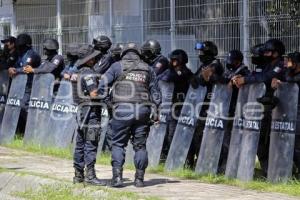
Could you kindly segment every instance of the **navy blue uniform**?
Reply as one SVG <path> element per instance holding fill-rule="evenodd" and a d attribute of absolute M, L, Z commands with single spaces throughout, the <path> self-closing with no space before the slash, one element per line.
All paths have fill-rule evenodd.
<path fill-rule="evenodd" d="M 114 106 L 113 115 L 111 122 L 112 140 L 112 166 L 118 168 L 122 168 L 125 161 L 125 149 L 131 136 L 133 137 L 133 146 L 135 151 L 134 162 L 136 169 L 142 170 L 146 169 L 148 162 L 148 158 L 146 148 L 146 141 L 149 130 L 149 125 L 151 109 L 150 103 L 153 102 L 157 105 L 160 104 L 161 99 L 155 73 L 148 65 L 141 61 L 138 55 L 132 52 L 129 52 L 123 56 L 122 60 L 113 64 L 104 75 L 102 80 L 100 82 L 98 90 L 101 95 L 105 94 L 107 92 L 108 88 L 113 86 L 112 93 L 112 101 Z"/>
<path fill-rule="evenodd" d="M 114 62 L 114 60 L 111 55 L 112 54 L 109 53 L 102 55 L 100 59 L 96 65 L 94 67 L 95 72 L 98 74 L 104 74 Z"/>
<path fill-rule="evenodd" d="M 228 155 L 231 136 L 231 133 L 233 125 L 233 120 L 228 120 L 226 124 L 226 128 L 225 130 L 220 159 L 218 172 L 220 173 L 224 173 L 225 171 L 227 160 Z M 246 76 L 250 74 L 248 67 L 243 64 L 242 63 L 239 67 L 230 70 L 228 69 L 224 72 L 223 76 L 221 76 L 219 81 L 218 82 L 222 84 L 229 84 L 233 77 L 237 75 L 239 75 Z M 232 89 L 232 93 L 230 105 L 229 110 L 229 118 L 233 119 L 235 115 L 235 111 L 237 102 L 239 89 L 235 86 L 233 84 Z"/>
<path fill-rule="evenodd" d="M 28 65 L 32 66 L 32 68 L 37 68 L 39 67 L 41 63 L 41 59 L 39 55 L 31 48 L 21 55 L 20 54 L 17 61 L 14 66 L 16 68 L 17 74 L 24 74 L 23 67 L 26 67 L 24 66 Z M 22 100 L 25 106 L 21 109 L 20 118 L 18 126 L 20 132 L 24 132 L 25 130 L 26 120 L 27 114 L 27 110 L 29 103 L 31 92 L 32 85 L 33 79 L 33 74 L 28 74 L 28 78 L 24 95 L 23 100 Z"/>
<path fill-rule="evenodd" d="M 162 55 L 160 55 L 156 57 L 152 62 L 152 63 L 149 64 L 154 70 L 157 76 L 158 76 L 162 73 L 169 68 L 169 62 L 167 58 Z"/>
<path fill-rule="evenodd" d="M 96 162 L 97 149 L 101 131 L 100 122 L 101 124 L 101 108 L 98 106 L 94 106 L 83 106 L 80 113 L 80 116 L 77 116 L 77 121 L 79 125 L 77 130 L 76 144 L 74 154 L 74 168 L 82 172 L 86 166 L 87 169 L 93 169 Z M 79 79 L 81 86 L 82 90 L 80 95 L 83 95 L 88 97 L 90 92 L 97 89 L 97 81 L 94 75 L 95 71 L 88 67 L 83 67 L 78 71 Z M 74 102 L 78 104 L 85 103 L 89 103 L 90 100 L 78 97 L 73 98 L 78 102 Z M 75 93 L 76 96 L 80 94 Z"/>
<path fill-rule="evenodd" d="M 263 67 L 261 67 L 257 68 L 258 72 L 256 71 L 251 74 L 247 76 L 245 76 L 245 82 L 246 84 L 257 83 L 265 83 L 266 87 L 266 93 L 264 98 L 266 98 L 270 99 L 270 102 L 263 103 L 264 105 L 264 116 L 261 122 L 260 138 L 258 148 L 257 155 L 260 162 L 261 167 L 265 175 L 267 174 L 268 165 L 269 145 L 270 140 L 269 139 L 271 129 L 272 113 L 273 105 L 270 106 L 269 104 L 272 104 L 273 99 L 274 89 L 272 89 L 271 84 L 273 78 L 281 78 L 282 74 L 284 70 L 283 62 L 281 59 L 277 59 L 279 60 L 273 65 L 269 64 Z"/>
<path fill-rule="evenodd" d="M 57 79 L 60 79 L 60 75 L 63 70 L 65 66 L 63 56 L 59 55 L 56 55 L 50 58 L 49 56 L 36 70 L 35 68 L 34 72 L 35 74 L 44 73 L 52 73 L 57 81 Z"/>
<path fill-rule="evenodd" d="M 170 68 L 162 72 L 157 78 L 160 80 L 168 82 L 172 82 L 174 83 L 174 87 L 172 103 L 173 105 L 176 103 L 177 106 L 173 107 L 172 108 L 175 115 L 175 116 L 170 115 L 167 119 L 168 123 L 167 132 L 166 138 L 163 150 L 163 156 L 167 156 L 175 131 L 177 124 L 177 120 L 179 117 L 181 113 L 182 106 L 185 100 L 186 95 L 188 91 L 190 83 L 190 79 L 192 78 L 193 74 L 186 66 L 183 66 L 180 71 L 182 73 L 178 73 L 172 68 Z"/>
<path fill-rule="evenodd" d="M 8 54 L 3 56 L 3 58 L 0 58 L 1 59 L 0 62 L 0 70 L 5 70 L 9 68 L 14 66 L 17 61 L 18 57 L 18 55 L 15 49 L 13 52 L 9 53 Z"/>
<path fill-rule="evenodd" d="M 224 72 L 224 69 L 222 65 L 219 60 L 215 59 L 210 64 L 206 65 L 201 65 L 197 72 L 196 72 L 194 77 L 192 79 L 191 84 L 193 87 L 197 87 L 199 85 L 206 86 L 207 90 L 207 92 L 204 100 L 205 104 L 203 105 L 201 109 L 200 114 L 201 119 L 205 119 L 207 115 L 207 111 L 209 107 L 209 103 L 211 99 L 213 86 L 215 83 L 222 79 L 222 76 Z M 205 120 L 198 120 L 197 123 L 194 135 L 191 146 L 190 147 L 187 160 L 187 165 L 192 168 L 195 168 L 196 158 L 198 156 L 202 139 L 204 127 L 205 127 Z M 202 70 L 208 67 L 212 68 L 214 73 L 212 75 L 208 81 L 205 81 L 201 74 Z"/>

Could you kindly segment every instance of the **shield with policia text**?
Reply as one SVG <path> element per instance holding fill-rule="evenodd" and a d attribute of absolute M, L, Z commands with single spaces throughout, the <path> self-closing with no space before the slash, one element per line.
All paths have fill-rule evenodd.
<path fill-rule="evenodd" d="M 62 148 L 68 147 L 72 142 L 73 135 L 77 126 L 76 120 L 76 116 L 78 108 L 73 101 L 73 95 L 72 86 L 71 82 L 63 80 L 60 83 L 58 91 L 53 103 L 51 107 L 50 117 L 50 121 L 48 129 L 48 133 L 46 135 L 43 139 L 42 143 L 47 146 L 53 146 L 57 147 Z"/>
<path fill-rule="evenodd" d="M 195 170 L 197 173 L 204 174 L 216 174 L 217 172 L 220 155 L 223 142 L 225 127 L 226 129 L 226 121 L 228 117 L 230 104 L 232 93 L 232 88 L 227 85 L 223 84 L 216 84 L 213 90 L 213 94 L 206 119 L 203 137 L 198 158 L 197 163 Z"/>
<path fill-rule="evenodd" d="M 50 121 L 50 112 L 52 101 L 53 96 L 53 92 L 54 76 L 50 74 L 35 74 L 32 85 L 32 89 L 28 108 L 28 112 L 25 133 L 24 138 L 24 142 L 27 143 L 42 144 L 43 138 L 47 137 L 47 131 L 48 125 Z"/>
<path fill-rule="evenodd" d="M 156 124 L 152 126 L 147 140 L 147 147 L 149 162 L 149 166 L 154 167 L 158 166 L 159 164 L 160 158 L 167 129 L 169 115 L 171 114 L 172 101 L 174 88 L 174 83 L 171 82 L 159 81 L 159 84 L 162 96 L 162 102 L 159 113 L 159 120 L 160 118 L 159 124 L 156 125 Z"/>
<path fill-rule="evenodd" d="M 0 125 L 1 125 L 6 103 L 7 97 L 9 86 L 9 78 L 8 71 L 6 70 L 1 70 L 0 73 Z"/>
<path fill-rule="evenodd" d="M 230 144 L 229 149 L 227 162 L 226 167 L 225 176 L 228 177 L 232 178 L 236 178 L 240 157 L 241 145 L 244 128 L 243 130 L 243 122 L 245 118 L 244 115 L 243 109 L 247 103 L 248 101 L 248 97 L 250 86 L 251 85 L 246 85 L 239 89 L 239 90 L 237 102 L 235 112 L 231 134 Z"/>
<path fill-rule="evenodd" d="M 195 89 L 191 86 L 190 86 L 184 102 L 178 122 L 171 145 L 167 158 L 165 169 L 170 170 L 178 169 L 183 167 L 186 160 L 187 156 L 193 137 L 195 131 L 196 125 L 204 100 L 207 91 L 206 87 L 200 86 Z"/>
<path fill-rule="evenodd" d="M 297 84 L 293 83 L 282 83 L 274 94 L 279 99 L 279 103 L 273 111 L 272 116 L 272 121 L 270 139 L 269 157 L 268 170 L 268 180 L 272 182 L 286 182 L 292 174 L 295 137 L 296 130 L 297 112 L 298 99 L 299 89 Z"/>
<path fill-rule="evenodd" d="M 249 181 L 253 179 L 256 157 L 260 135 L 260 125 L 263 114 L 264 109 L 263 105 L 257 102 L 257 99 L 261 97 L 265 94 L 266 89 L 263 83 L 253 84 L 250 86 L 248 99 L 247 106 L 244 107 L 244 120 L 242 123 L 244 129 L 241 144 L 241 148 L 239 164 L 237 174 L 237 179 L 244 181 Z"/>
<path fill-rule="evenodd" d="M 3 117 L 2 122 L 0 133 L 0 143 L 3 144 L 11 142 L 13 139 L 16 131 L 19 118 L 21 110 L 21 108 L 25 106 L 25 102 L 23 102 L 23 99 L 25 91 L 27 80 L 27 75 L 21 74 L 16 76 L 12 79 L 12 80 L 9 93 L 7 100 Z"/>

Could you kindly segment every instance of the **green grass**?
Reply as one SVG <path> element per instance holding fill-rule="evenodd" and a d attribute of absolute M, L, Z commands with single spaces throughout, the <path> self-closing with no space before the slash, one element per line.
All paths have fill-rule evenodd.
<path fill-rule="evenodd" d="M 234 179 L 229 179 L 223 176 L 215 175 L 209 175 L 205 176 L 197 174 L 191 170 L 187 169 L 178 170 L 169 172 L 164 171 L 164 167 L 165 166 L 161 165 L 155 168 L 150 168 L 146 171 L 149 173 L 161 174 L 161 175 L 180 178 L 185 179 L 196 180 L 204 183 L 217 184 L 223 184 L 227 185 L 240 187 L 245 189 L 249 189 L 264 192 L 274 192 L 286 194 L 294 196 L 300 196 L 300 181 L 293 179 L 286 183 L 274 184 L 267 182 L 263 178 L 256 177 L 254 181 L 249 182 L 245 183 Z M 6 146 L 11 148 L 23 150 L 34 153 L 37 153 L 43 155 L 47 155 L 67 159 L 72 159 L 72 147 L 66 149 L 50 148 L 46 148 L 35 145 L 23 145 L 22 139 L 17 139 L 10 144 Z M 110 165 L 110 154 L 102 154 L 98 157 L 97 162 L 99 164 L 106 165 Z M 128 165 L 125 169 L 134 169 L 134 166 Z"/>
<path fill-rule="evenodd" d="M 134 193 L 130 192 L 121 192 L 114 190 L 102 187 L 88 187 L 84 188 L 83 186 L 76 186 L 69 184 L 59 184 L 57 185 L 45 185 L 41 186 L 41 188 L 37 190 L 29 189 L 23 192 L 16 192 L 12 194 L 12 195 L 26 199 L 33 200 L 91 200 L 118 200 L 122 199 L 131 200 L 137 200 L 141 199 L 150 200 L 157 200 L 160 198 L 152 197 L 142 197 L 142 198 L 138 195 Z"/>

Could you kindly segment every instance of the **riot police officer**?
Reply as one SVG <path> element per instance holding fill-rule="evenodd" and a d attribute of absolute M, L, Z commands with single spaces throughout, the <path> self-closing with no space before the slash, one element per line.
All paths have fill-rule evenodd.
<path fill-rule="evenodd" d="M 102 35 L 94 39 L 93 40 L 94 49 L 101 52 L 97 58 L 97 63 L 94 67 L 94 70 L 99 74 L 104 74 L 112 64 L 114 61 L 109 51 L 112 45 L 112 43 L 109 37 Z"/>
<path fill-rule="evenodd" d="M 98 92 L 102 96 L 109 87 L 112 86 L 112 92 L 111 92 L 114 109 L 114 114 L 111 121 L 112 135 L 112 165 L 113 169 L 112 186 L 115 187 L 119 187 L 123 186 L 122 176 L 125 159 L 125 149 L 131 135 L 133 138 L 133 147 L 135 152 L 134 163 L 136 168 L 135 181 L 135 187 L 144 187 L 144 176 L 148 163 L 148 157 L 146 147 L 146 141 L 149 130 L 149 125 L 152 101 L 156 105 L 160 104 L 161 99 L 155 73 L 148 65 L 141 60 L 141 55 L 137 46 L 135 43 L 128 43 L 121 54 L 122 60 L 113 64 L 105 74 L 99 85 Z M 96 96 L 97 92 L 93 95 Z"/>
<path fill-rule="evenodd" d="M 9 68 L 9 72 L 12 77 L 18 74 L 24 74 L 24 68 L 28 67 L 37 68 L 41 63 L 41 59 L 39 55 L 32 49 L 32 40 L 31 36 L 25 33 L 18 35 L 16 39 L 16 47 L 18 55 L 18 57 L 17 61 L 14 66 Z M 26 120 L 27 114 L 27 110 L 29 102 L 31 91 L 33 79 L 33 74 L 29 74 L 27 82 L 23 99 L 24 105 L 21 110 L 19 122 L 18 127 L 18 131 L 23 132 L 25 131 Z"/>
<path fill-rule="evenodd" d="M 79 183 L 84 182 L 88 184 L 95 185 L 106 185 L 105 181 L 99 180 L 96 176 L 95 167 L 98 144 L 100 136 L 101 110 L 99 106 L 94 104 L 96 100 L 90 99 L 90 93 L 98 88 L 97 80 L 93 67 L 96 61 L 96 57 L 101 53 L 98 51 L 94 50 L 92 46 L 88 45 L 84 45 L 78 50 L 80 55 L 80 59 L 76 62 L 76 66 L 78 66 L 78 80 L 79 93 L 75 93 L 74 95 L 78 95 L 74 99 L 78 105 L 82 105 L 79 115 L 77 115 L 77 120 L 79 123 L 77 130 L 76 144 L 74 154 L 74 161 L 75 175 L 73 179 L 73 183 Z M 86 173 L 84 176 L 84 170 L 85 169 Z"/>
<path fill-rule="evenodd" d="M 189 88 L 190 82 L 190 78 L 191 80 L 193 74 L 190 69 L 188 69 L 186 65 L 188 62 L 188 55 L 184 50 L 180 49 L 175 49 L 177 50 L 172 51 L 170 55 L 170 61 L 169 68 L 161 73 L 156 79 L 168 82 L 174 82 L 174 89 L 173 94 L 172 105 L 177 105 L 172 107 L 174 115 L 168 116 L 168 122 L 167 133 L 163 149 L 163 156 L 162 154 L 163 160 L 167 156 L 169 149 L 171 145 L 177 124 L 177 120 L 179 117 L 181 112 L 182 106 Z"/>
<path fill-rule="evenodd" d="M 207 115 L 207 111 L 209 107 L 209 104 L 212 93 L 213 84 L 219 81 L 224 71 L 223 67 L 219 60 L 215 57 L 218 55 L 218 48 L 213 42 L 209 41 L 203 42 L 197 42 L 195 45 L 195 49 L 198 53 L 199 58 L 201 63 L 199 68 L 191 80 L 191 86 L 196 88 L 200 85 L 207 87 L 207 93 L 204 100 L 204 104 L 201 109 L 200 114 L 199 113 L 200 118 L 197 122 L 196 128 L 193 140 L 189 151 L 186 165 L 191 168 L 195 168 L 196 159 L 199 151 L 205 124 L 205 120 Z"/>
<path fill-rule="evenodd" d="M 111 51 L 111 55 L 115 63 L 116 62 L 117 62 L 121 60 L 121 55 L 123 48 L 124 50 L 124 45 L 122 43 L 118 43 L 116 44 L 112 47 L 110 51 Z"/>
<path fill-rule="evenodd" d="M 283 56 L 285 53 L 285 46 L 280 40 L 276 39 L 269 39 L 264 45 L 262 50 L 263 52 L 263 58 L 264 66 L 259 68 L 260 72 L 255 72 L 246 76 L 237 75 L 233 78 L 233 82 L 238 88 L 245 84 L 258 83 L 265 83 L 266 87 L 266 94 L 262 97 L 257 100 L 264 105 L 264 116 L 261 122 L 260 139 L 257 153 L 264 176 L 268 175 L 267 174 L 268 165 L 269 143 L 269 134 L 270 134 L 272 115 L 271 117 L 272 109 L 278 104 L 278 99 L 273 96 L 274 92 L 274 89 L 272 89 L 271 84 L 273 78 L 280 77 L 283 70 Z"/>
<path fill-rule="evenodd" d="M 76 68 L 75 64 L 79 57 L 78 54 L 78 49 L 80 49 L 80 45 L 72 44 L 73 45 L 69 45 L 67 49 L 66 54 L 68 62 L 67 66 L 64 69 L 61 73 L 61 77 L 62 77 L 66 80 L 70 80 L 72 74 L 77 73 L 78 71 L 77 66 Z"/>
<path fill-rule="evenodd" d="M 28 74 L 31 73 L 37 74 L 42 73 L 52 73 L 57 81 L 58 80 L 60 79 L 60 75 L 65 66 L 63 56 L 58 54 L 59 45 L 57 40 L 55 39 L 45 39 L 43 43 L 43 46 L 44 54 L 46 57 L 45 59 L 39 67 L 35 69 L 30 66 L 26 66 L 23 71 Z"/>
<path fill-rule="evenodd" d="M 228 114 L 229 119 L 226 124 L 221 154 L 219 164 L 218 173 L 224 173 L 225 171 L 229 149 L 231 134 L 231 132 L 233 124 L 233 119 L 235 114 L 235 110 L 237 102 L 238 94 L 239 89 L 234 85 L 233 85 L 231 81 L 234 76 L 239 75 L 245 76 L 249 74 L 250 72 L 248 68 L 243 62 L 244 57 L 241 51 L 237 50 L 231 50 L 228 54 L 225 59 L 225 62 L 226 66 L 225 71 L 221 78 L 218 82 L 224 84 L 228 84 L 231 88 L 232 86 L 232 93 L 230 105 L 229 110 L 229 116 Z"/>
<path fill-rule="evenodd" d="M 288 54 L 285 59 L 284 65 L 286 69 L 281 78 L 273 78 L 272 83 L 272 87 L 273 89 L 277 89 L 282 82 L 283 81 L 284 82 L 297 83 L 300 88 L 300 53 L 298 52 L 294 52 Z M 295 143 L 294 158 L 294 162 L 296 169 L 297 170 L 295 175 L 299 178 L 300 178 L 300 126 L 299 128 L 297 124 L 296 130 Z M 300 108 L 300 94 L 298 97 L 298 113 L 297 117 L 298 117 L 297 121 L 299 120 Z"/>
<path fill-rule="evenodd" d="M 145 62 L 149 64 L 154 70 L 157 76 L 163 72 L 167 69 L 169 64 L 168 59 L 161 54 L 161 47 L 160 43 L 156 40 L 150 39 L 151 40 L 147 40 L 142 46 L 141 49 L 141 53 Z"/>
<path fill-rule="evenodd" d="M 12 36 L 10 36 L 0 41 L 4 44 L 3 53 L 3 61 L 5 62 L 2 62 L 0 70 L 1 69 L 7 69 L 14 66 L 18 58 L 18 55 L 16 49 L 16 38 Z"/>

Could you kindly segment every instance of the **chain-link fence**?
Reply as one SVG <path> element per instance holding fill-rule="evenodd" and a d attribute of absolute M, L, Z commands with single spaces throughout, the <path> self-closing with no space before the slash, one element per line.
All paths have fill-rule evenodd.
<path fill-rule="evenodd" d="M 124 42 L 133 41 L 139 43 L 147 39 L 152 38 L 159 40 L 163 47 L 163 53 L 166 55 L 170 52 L 172 47 L 181 48 L 187 51 L 190 57 L 190 64 L 191 68 L 195 69 L 197 65 L 197 59 L 194 50 L 195 41 L 213 40 L 218 46 L 220 59 L 227 52 L 232 49 L 241 49 L 248 54 L 250 49 L 244 48 L 245 44 L 250 47 L 256 44 L 261 43 L 272 37 L 277 37 L 283 40 L 287 47 L 287 51 L 292 51 L 299 50 L 299 19 L 291 16 L 288 10 L 280 9 L 285 7 L 283 1 L 277 0 L 60 0 L 17 0 L 15 4 L 16 25 L 18 33 L 25 32 L 31 33 L 37 49 L 41 51 L 40 46 L 44 38 L 51 37 L 57 37 L 58 33 L 57 28 L 57 2 L 61 2 L 62 37 L 63 45 L 63 50 L 69 43 L 90 43 L 93 38 L 101 34 L 105 34 L 110 36 L 114 42 Z M 172 38 L 172 33 L 176 36 Z M 172 17 L 172 13 L 176 13 Z"/>

